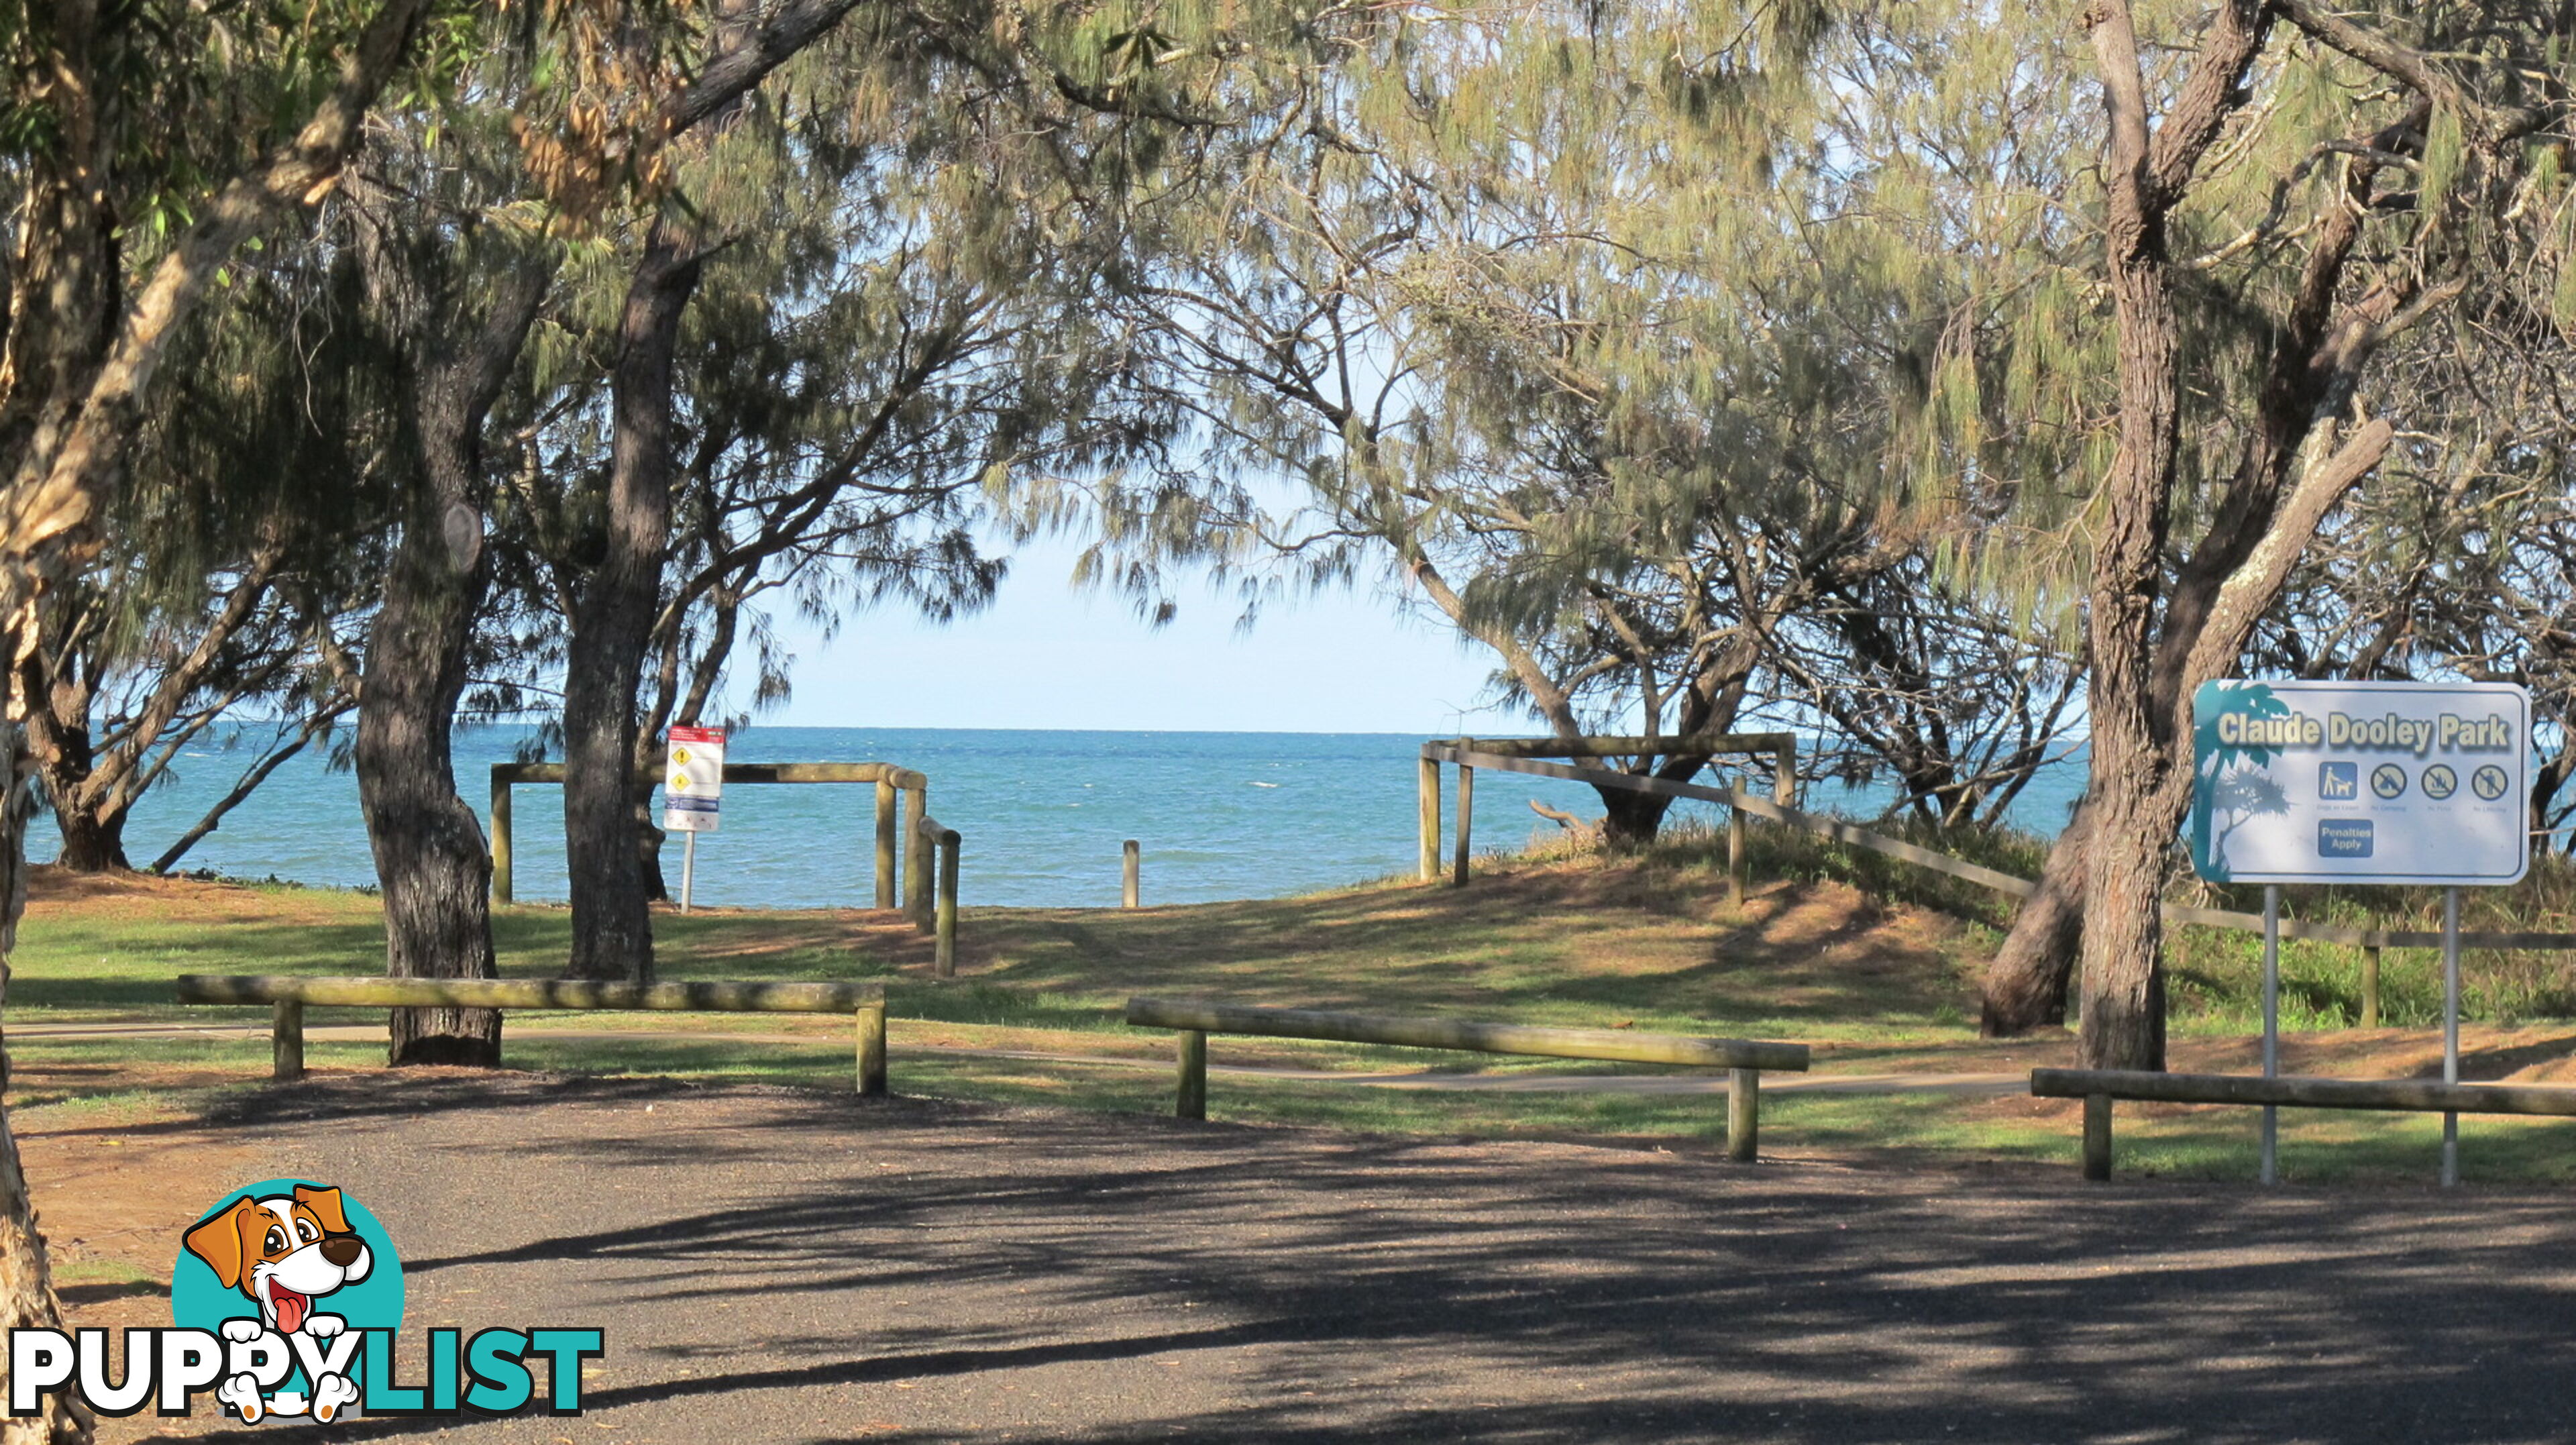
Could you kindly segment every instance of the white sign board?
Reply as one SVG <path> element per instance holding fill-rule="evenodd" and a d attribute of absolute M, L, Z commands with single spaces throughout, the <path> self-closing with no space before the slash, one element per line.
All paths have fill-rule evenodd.
<path fill-rule="evenodd" d="M 2194 791 L 2189 827 L 2195 870 L 2215 881 L 2278 883 L 2331 881 L 2447 885 L 2506 885 L 2521 879 L 2528 865 L 2529 698 L 2521 687 L 2499 684 L 2219 681 L 2202 685 L 2194 699 Z"/>
<path fill-rule="evenodd" d="M 726 734 L 721 729 L 674 727 L 669 730 L 667 764 L 665 772 L 663 826 L 666 831 L 716 831 L 718 826 Z"/>

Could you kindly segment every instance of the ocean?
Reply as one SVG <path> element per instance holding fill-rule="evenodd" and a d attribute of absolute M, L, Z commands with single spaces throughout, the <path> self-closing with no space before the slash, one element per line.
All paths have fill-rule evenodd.
<path fill-rule="evenodd" d="M 1146 904 L 1285 896 L 1412 872 L 1418 857 L 1414 767 L 1421 738 L 1413 735 L 752 727 L 729 738 L 729 762 L 889 761 L 927 774 L 931 813 L 961 833 L 961 901 L 967 905 L 1114 906 L 1119 900 L 1121 843 L 1139 839 Z M 695 900 L 711 906 L 785 908 L 868 906 L 873 896 L 873 789 L 863 785 L 738 785 L 725 790 L 721 830 L 700 837 Z M 178 868 L 328 887 L 372 886 L 375 880 L 354 777 L 309 754 L 285 765 L 181 861 Z M 136 808 L 126 836 L 129 857 L 146 864 L 232 785 L 249 756 L 217 739 L 190 750 Z M 1474 841 L 1479 849 L 1515 848 L 1557 829 L 1529 809 L 1531 799 L 1590 818 L 1600 812 L 1595 794 L 1578 783 L 1486 771 L 1477 776 Z M 561 901 L 567 896 L 558 788 L 523 785 L 514 794 L 514 887 L 520 902 Z M 490 763 L 513 759 L 523 731 L 487 727 L 460 733 L 455 751 L 460 790 L 482 812 Z M 2080 766 L 2059 765 L 2016 800 L 2017 825 L 2053 835 L 2082 783 Z M 1866 819 L 1885 805 L 1883 791 L 1811 785 L 1805 804 Z M 41 862 L 59 850 L 50 820 L 37 821 L 28 853 Z M 1722 810 L 1685 801 L 1674 816 L 1715 819 Z M 1444 827 L 1454 812 L 1454 772 L 1444 768 Z M 679 886 L 677 838 L 665 850 L 666 875 Z"/>

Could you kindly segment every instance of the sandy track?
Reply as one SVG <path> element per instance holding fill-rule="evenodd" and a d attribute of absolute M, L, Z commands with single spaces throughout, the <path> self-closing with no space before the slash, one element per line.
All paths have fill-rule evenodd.
<path fill-rule="evenodd" d="M 2089 1189 L 2067 1176 L 1895 1173 L 1538 1143 L 1465 1144 L 649 1082 L 576 1082 L 462 1074 L 388 1090 L 349 1080 L 258 1094 L 204 1130 L 204 1146 L 263 1174 L 307 1173 L 354 1190 L 393 1230 L 407 1261 L 413 1330 L 443 1322 L 601 1324 L 611 1344 L 585 1420 L 351 1423 L 329 1439 L 1282 1441 L 2565 1440 L 2576 1369 L 2576 1212 L 2554 1197 L 2125 1184 Z M 168 1182 L 209 1197 L 226 1180 Z"/>

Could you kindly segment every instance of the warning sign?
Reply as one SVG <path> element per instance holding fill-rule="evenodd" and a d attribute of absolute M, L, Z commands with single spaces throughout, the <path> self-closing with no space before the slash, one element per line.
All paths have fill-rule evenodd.
<path fill-rule="evenodd" d="M 669 731 L 668 757 L 665 772 L 663 826 L 667 831 L 717 831 L 719 816 L 726 734 L 719 728 L 672 727 Z"/>

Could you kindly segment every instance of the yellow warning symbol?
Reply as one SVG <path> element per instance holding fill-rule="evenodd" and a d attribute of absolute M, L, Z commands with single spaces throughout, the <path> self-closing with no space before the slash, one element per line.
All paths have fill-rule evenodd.
<path fill-rule="evenodd" d="M 685 792 L 689 785 L 689 780 L 685 773 L 675 773 L 670 780 L 669 789 L 676 792 Z"/>

